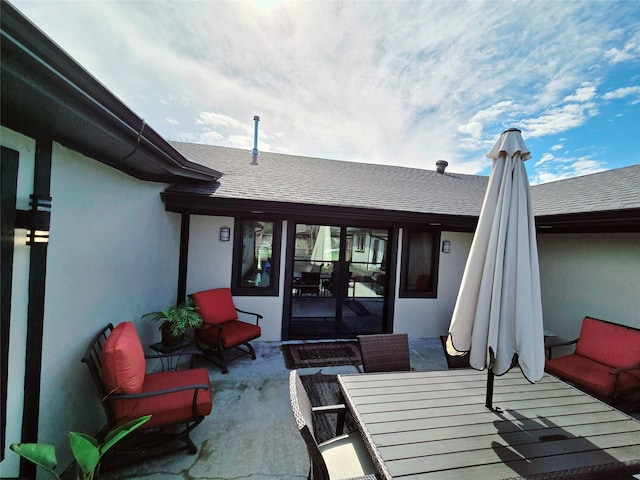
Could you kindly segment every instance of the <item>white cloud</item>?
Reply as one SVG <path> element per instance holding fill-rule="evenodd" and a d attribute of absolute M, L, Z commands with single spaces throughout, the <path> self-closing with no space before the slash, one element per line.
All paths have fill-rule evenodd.
<path fill-rule="evenodd" d="M 523 2 L 293 2 L 262 0 L 251 2 L 163 2 L 161 9 L 156 2 L 16 2 L 19 7 L 91 72 L 131 106 L 133 110 L 166 137 L 251 149 L 253 141 L 253 115 L 261 115 L 259 150 L 342 159 L 396 164 L 433 169 L 436 159 L 446 159 L 450 164 L 447 171 L 469 173 L 488 172 L 486 154 L 504 128 L 521 127 L 526 139 L 553 136 L 563 131 L 570 135 L 599 113 L 598 101 L 639 95 L 634 86 L 596 96 L 606 65 L 640 57 L 640 42 L 632 2 L 620 2 L 613 13 L 590 2 L 545 2 L 544 8 Z"/>
<path fill-rule="evenodd" d="M 539 184 L 598 172 L 607 169 L 602 162 L 585 157 L 555 157 L 549 154 L 545 154 L 545 159 L 537 162 L 535 172 L 530 179 L 531 184 Z"/>
<path fill-rule="evenodd" d="M 591 117 L 595 116 L 598 111 L 595 103 L 588 103 L 586 104 L 569 104 L 561 107 L 549 109 L 537 117 L 523 120 L 522 124 L 526 132 L 528 137 L 537 137 L 553 135 L 559 133 L 581 126 Z"/>
<path fill-rule="evenodd" d="M 612 63 L 620 63 L 640 59 L 640 29 L 637 29 L 632 38 L 627 41 L 622 47 L 613 47 L 605 52 L 605 57 Z"/>
<path fill-rule="evenodd" d="M 620 99 L 625 98 L 629 96 L 640 95 L 640 86 L 633 86 L 631 87 L 622 87 L 606 93 L 602 95 L 602 99 L 609 100 Z"/>
<path fill-rule="evenodd" d="M 596 89 L 594 85 L 589 83 L 586 83 L 577 89 L 575 93 L 564 98 L 564 102 L 586 102 L 591 101 L 595 97 L 596 93 Z"/>

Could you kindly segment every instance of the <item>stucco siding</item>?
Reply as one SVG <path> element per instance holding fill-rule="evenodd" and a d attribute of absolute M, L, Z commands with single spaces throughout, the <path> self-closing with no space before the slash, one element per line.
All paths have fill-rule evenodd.
<path fill-rule="evenodd" d="M 187 272 L 187 293 L 213 288 L 231 287 L 234 234 L 234 219 L 229 217 L 217 217 L 192 215 L 190 221 L 189 258 Z M 281 254 L 280 279 L 280 296 L 276 297 L 253 296 L 234 296 L 234 302 L 237 308 L 258 313 L 265 317 L 260 323 L 262 330 L 261 341 L 277 341 L 281 340 L 284 267 L 284 260 L 286 248 L 286 242 L 283 234 Z M 232 228 L 230 241 L 224 242 L 219 240 L 219 229 L 224 226 Z M 253 321 L 255 317 L 246 317 L 242 319 Z M 283 225 L 283 232 L 286 231 L 286 221 Z"/>
<path fill-rule="evenodd" d="M 559 336 L 559 340 L 570 340 L 577 338 L 583 318 L 589 316 L 640 328 L 640 233 L 620 233 L 618 234 L 546 234 L 538 236 L 543 310 L 545 327 L 554 331 Z"/>
<path fill-rule="evenodd" d="M 140 181 L 58 145 L 54 144 L 52 159 L 51 193 L 52 203 L 47 265 L 39 429 L 39 441 L 56 444 L 59 464 L 66 465 L 71 459 L 66 432 L 72 430 L 95 434 L 106 422 L 86 366 L 80 360 L 91 337 L 104 325 L 129 320 L 135 321 L 144 347 L 158 339 L 157 325 L 139 319 L 143 313 L 165 307 L 175 301 L 177 288 L 180 222 L 177 214 L 165 212 L 159 194 L 168 185 Z M 16 243 L 12 300 L 11 373 L 9 389 L 20 403 L 24 385 L 16 373 L 24 374 L 24 363 L 27 281 L 29 247 L 17 236 Z M 31 178 L 20 182 L 19 195 L 27 200 L 18 202 L 18 208 L 28 210 L 28 197 L 32 190 L 34 149 L 32 142 L 26 142 L 26 148 L 16 148 L 16 140 L 22 137 L 3 128 L 2 144 L 20 151 L 20 172 Z M 9 415 L 8 443 L 20 441 L 21 412 L 15 408 Z M 3 476 L 15 473 L 6 460 L 3 464 Z"/>
<path fill-rule="evenodd" d="M 411 338 L 434 338 L 447 333 L 472 239 L 472 233 L 442 232 L 441 241 L 447 240 L 451 241 L 451 254 L 439 253 L 438 285 L 437 298 L 430 299 L 396 298 L 394 320 L 394 333 L 407 332 Z M 400 277 L 400 265 L 396 274 Z M 398 293 L 396 285 L 396 297 Z"/>
<path fill-rule="evenodd" d="M 104 325 L 129 320 L 136 322 L 143 346 L 158 340 L 157 325 L 139 320 L 142 314 L 168 306 L 176 301 L 179 249 L 179 215 L 165 212 L 159 194 L 167 185 L 140 181 L 59 146 L 54 145 L 51 186 L 52 205 L 51 226 L 47 271 L 43 365 L 40 428 L 40 440 L 65 444 L 67 440 L 59 435 L 68 429 L 96 433 L 105 421 L 86 367 L 80 360 L 91 337 Z M 60 414 L 68 411 L 72 405 L 75 415 Z"/>

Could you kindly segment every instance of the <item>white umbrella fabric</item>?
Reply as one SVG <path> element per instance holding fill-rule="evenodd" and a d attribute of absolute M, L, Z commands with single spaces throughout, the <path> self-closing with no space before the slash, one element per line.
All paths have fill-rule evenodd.
<path fill-rule="evenodd" d="M 331 227 L 323 225 L 319 227 L 319 228 L 310 259 L 312 264 L 321 267 L 326 264 L 330 264 L 332 260 Z"/>
<path fill-rule="evenodd" d="M 544 336 L 535 223 L 529 185 L 524 164 L 531 156 L 518 129 L 509 129 L 502 133 L 497 143 L 486 156 L 494 161 L 478 224 L 467 261 L 449 329 L 446 352 L 452 355 L 462 355 L 468 352 L 470 366 L 479 370 L 488 369 L 487 406 L 492 410 L 493 376 L 505 374 L 517 363 L 526 378 L 532 383 L 540 380 L 544 373 Z"/>

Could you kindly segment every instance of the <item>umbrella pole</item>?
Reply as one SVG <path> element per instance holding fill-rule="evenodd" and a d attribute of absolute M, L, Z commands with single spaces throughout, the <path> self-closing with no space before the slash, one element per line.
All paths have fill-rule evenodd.
<path fill-rule="evenodd" d="M 495 375 L 492 369 L 495 363 L 495 355 L 492 348 L 489 346 L 489 353 L 490 359 L 489 366 L 487 369 L 488 374 L 487 378 L 486 395 L 485 406 L 490 410 L 498 413 L 503 411 L 498 407 L 493 407 L 493 397 L 494 379 Z"/>
<path fill-rule="evenodd" d="M 487 409 L 493 410 L 492 399 L 493 395 L 494 379 L 494 375 L 493 371 L 489 368 L 488 371 L 486 391 L 486 396 L 485 405 Z"/>

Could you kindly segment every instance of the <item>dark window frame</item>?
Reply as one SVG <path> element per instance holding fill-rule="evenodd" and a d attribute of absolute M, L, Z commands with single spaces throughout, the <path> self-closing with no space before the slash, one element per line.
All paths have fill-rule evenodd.
<path fill-rule="evenodd" d="M 282 235 L 282 221 L 270 218 L 243 216 L 234 219 L 233 254 L 231 288 L 232 294 L 238 296 L 279 296 L 280 258 Z M 242 271 L 241 273 L 243 245 L 242 246 L 244 224 L 247 222 L 269 222 L 273 224 L 272 241 L 271 268 L 270 272 L 271 280 L 271 284 L 269 287 L 247 286 L 241 286 Z"/>
<path fill-rule="evenodd" d="M 437 298 L 438 275 L 441 233 L 440 231 L 426 228 L 404 228 L 402 234 L 401 268 L 399 282 L 399 298 Z M 410 253 L 410 239 L 412 233 L 430 233 L 433 237 L 432 247 L 431 284 L 431 289 L 427 291 L 407 290 L 407 273 L 409 269 Z"/>

